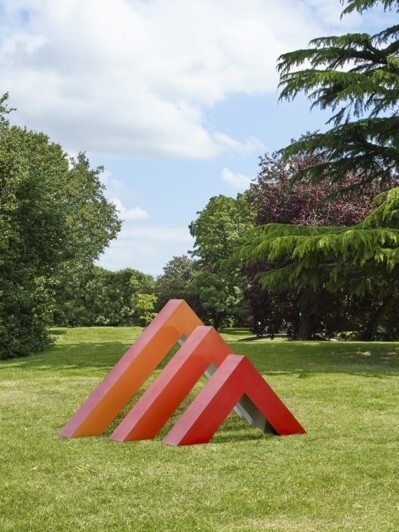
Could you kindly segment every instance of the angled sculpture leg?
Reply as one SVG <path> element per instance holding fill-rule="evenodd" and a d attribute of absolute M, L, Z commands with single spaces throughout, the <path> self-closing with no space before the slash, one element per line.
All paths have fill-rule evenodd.
<path fill-rule="evenodd" d="M 226 344 L 213 327 L 198 326 L 152 384 L 147 389 L 129 413 L 122 421 L 110 437 L 112 440 L 121 441 L 148 439 L 155 437 L 172 414 L 211 364 L 219 366 L 231 351 L 230 347 Z"/>
<path fill-rule="evenodd" d="M 306 432 L 303 428 L 275 393 L 259 374 L 249 360 L 242 356 L 236 355 L 229 355 L 219 367 L 212 377 L 186 410 L 165 438 L 164 443 L 171 445 L 187 445 L 208 442 L 239 400 L 245 393 L 254 405 L 278 434 L 298 434 Z"/>
<path fill-rule="evenodd" d="M 143 332 L 132 346 L 114 367 L 73 416 L 60 432 L 61 437 L 75 437 L 97 435 L 102 434 L 145 381 L 182 335 L 189 336 L 198 325 L 202 325 L 201 321 L 191 309 L 184 300 L 170 300 L 153 321 Z"/>

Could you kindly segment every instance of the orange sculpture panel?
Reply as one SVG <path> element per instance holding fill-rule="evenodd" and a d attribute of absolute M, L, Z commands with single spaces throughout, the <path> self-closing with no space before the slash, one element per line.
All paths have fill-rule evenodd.
<path fill-rule="evenodd" d="M 64 437 L 76 437 L 101 435 L 124 407 L 170 350 L 182 336 L 188 337 L 198 325 L 202 325 L 201 321 L 184 300 L 170 300 L 147 328 L 88 398 L 59 433 Z"/>

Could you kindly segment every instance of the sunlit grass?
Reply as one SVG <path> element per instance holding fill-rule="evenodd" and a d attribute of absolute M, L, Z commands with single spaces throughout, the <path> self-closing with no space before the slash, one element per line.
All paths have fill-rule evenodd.
<path fill-rule="evenodd" d="M 245 330 L 226 331 L 225 337 L 235 353 L 246 354 L 306 428 L 307 435 L 286 437 L 264 435 L 232 414 L 208 445 L 174 448 L 162 444 L 160 440 L 120 444 L 109 440 L 106 436 L 71 440 L 59 438 L 58 431 L 141 331 L 133 328 L 55 329 L 56 344 L 45 352 L 32 358 L 0 363 L 0 531 L 63 530 L 188 530 L 315 530 L 399 530 L 399 343 L 292 342 L 250 338 Z"/>

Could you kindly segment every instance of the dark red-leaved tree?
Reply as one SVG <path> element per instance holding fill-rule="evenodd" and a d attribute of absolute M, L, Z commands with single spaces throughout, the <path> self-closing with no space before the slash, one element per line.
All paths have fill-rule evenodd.
<path fill-rule="evenodd" d="M 373 199 L 381 189 L 380 184 L 376 181 L 360 189 L 351 188 L 359 181 L 355 175 L 346 175 L 340 183 L 340 189 L 347 188 L 344 194 L 332 185 L 325 182 L 316 185 L 306 181 L 292 181 L 292 176 L 302 169 L 318 161 L 315 155 L 294 156 L 285 161 L 277 154 L 260 157 L 260 171 L 256 180 L 250 187 L 248 199 L 255 211 L 255 223 L 259 225 L 274 223 L 320 226 L 330 225 L 341 226 L 351 226 L 360 222 L 373 209 Z M 360 309 L 370 308 L 372 301 L 362 301 L 343 291 L 332 294 L 326 290 L 297 292 L 290 290 L 268 293 L 261 289 L 257 281 L 257 275 L 274 267 L 273 263 L 263 262 L 244 267 L 244 271 L 248 279 L 246 295 L 250 311 L 250 326 L 255 333 L 260 334 L 267 330 L 271 335 L 285 329 L 289 336 L 302 339 L 307 339 L 319 334 L 328 335 L 353 327 L 354 321 L 361 319 Z M 389 189 L 392 184 L 384 183 L 384 189 Z"/>

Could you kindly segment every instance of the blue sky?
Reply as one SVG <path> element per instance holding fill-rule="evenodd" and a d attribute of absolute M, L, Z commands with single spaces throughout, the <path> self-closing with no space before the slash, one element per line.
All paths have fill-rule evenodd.
<path fill-rule="evenodd" d="M 93 166 L 103 165 L 106 196 L 117 205 L 124 223 L 119 237 L 100 259 L 99 264 L 113 270 L 130 267 L 155 275 L 161 274 L 163 266 L 174 256 L 186 253 L 193 244 L 187 227 L 212 196 L 219 194 L 234 195 L 244 190 L 257 173 L 259 156 L 282 147 L 305 131 L 322 128 L 328 116 L 316 111 L 310 113 L 308 104 L 302 96 L 292 103 L 278 103 L 276 60 L 281 53 L 303 47 L 314 37 L 351 31 L 375 31 L 386 26 L 387 17 L 377 10 L 362 17 L 355 15 L 339 20 L 342 5 L 336 0 L 0 0 L 0 56 L 1 92 L 10 92 L 10 104 L 18 109 L 13 115 L 12 122 L 45 132 L 71 155 L 86 151 Z"/>

